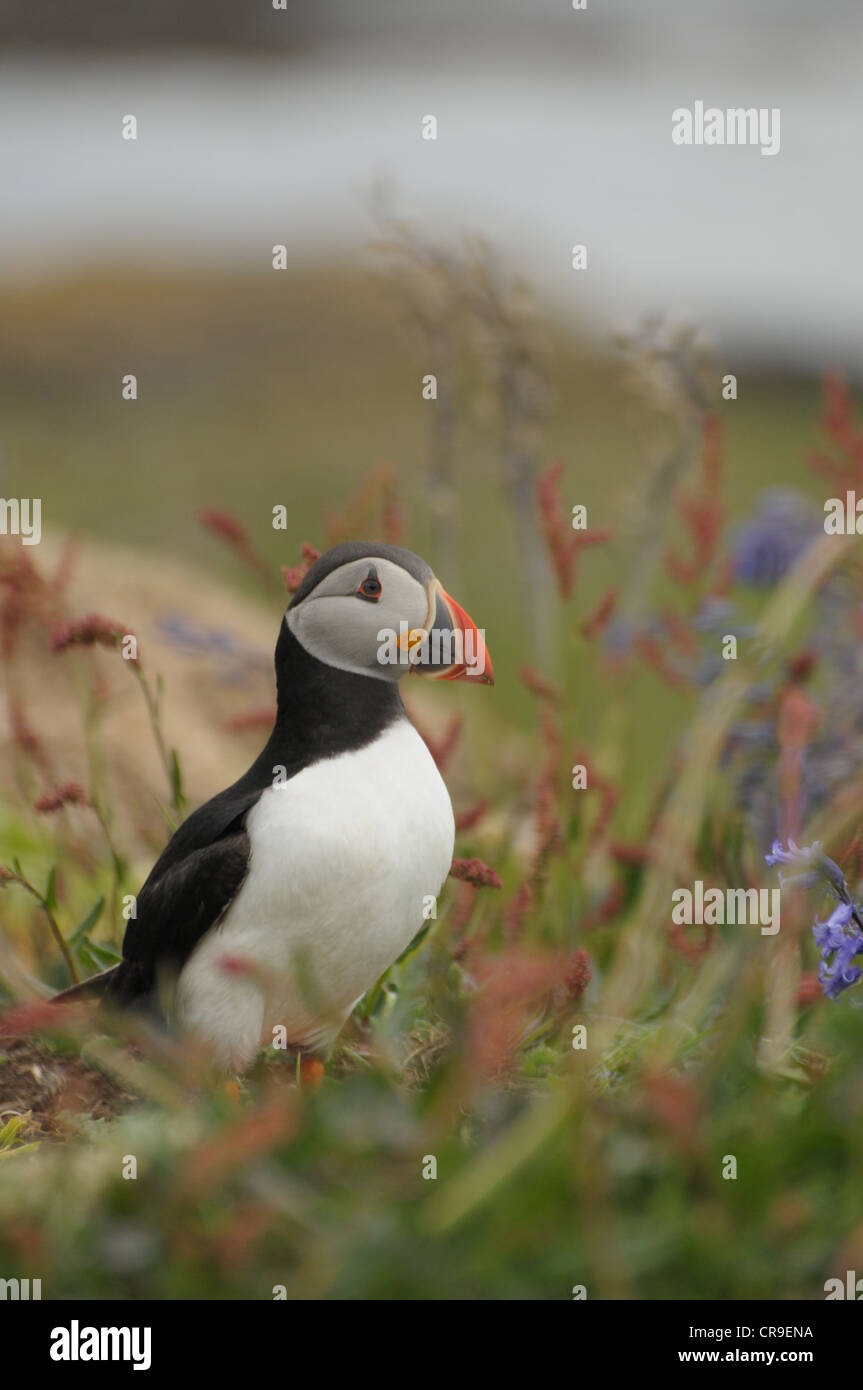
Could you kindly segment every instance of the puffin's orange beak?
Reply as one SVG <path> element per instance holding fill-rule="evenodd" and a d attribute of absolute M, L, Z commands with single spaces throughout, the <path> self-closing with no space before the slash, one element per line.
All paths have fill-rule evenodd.
<path fill-rule="evenodd" d="M 444 591 L 436 579 L 429 586 L 429 614 L 422 654 L 425 659 L 411 666 L 411 672 L 442 680 L 462 680 L 477 683 L 494 684 L 493 666 L 485 644 L 484 635 L 464 609 Z"/>
<path fill-rule="evenodd" d="M 465 610 L 441 588 L 440 595 L 450 614 L 454 632 L 461 632 L 464 659 L 449 669 L 441 673 L 440 679 L 457 679 L 494 685 L 493 665 L 485 643 L 484 635 L 479 629 Z"/>

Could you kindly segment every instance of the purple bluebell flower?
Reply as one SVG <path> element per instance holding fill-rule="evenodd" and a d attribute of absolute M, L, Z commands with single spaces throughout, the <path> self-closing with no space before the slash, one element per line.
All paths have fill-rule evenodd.
<path fill-rule="evenodd" d="M 713 632 L 721 628 L 728 630 L 730 624 L 734 621 L 735 615 L 734 605 L 725 598 L 709 597 L 704 599 L 698 611 L 692 620 L 692 625 L 695 630 L 701 632 Z"/>
<path fill-rule="evenodd" d="M 773 866 L 779 863 L 805 865 L 804 872 L 794 875 L 778 874 L 781 887 L 804 890 L 815 886 L 823 880 L 840 896 L 847 892 L 844 876 L 839 866 L 824 853 L 820 842 L 815 842 L 809 847 L 799 847 L 789 838 L 786 850 L 778 839 L 773 842 L 770 854 L 765 856 L 766 864 Z"/>
<path fill-rule="evenodd" d="M 842 869 L 824 853 L 820 841 L 800 848 L 789 838 L 786 848 L 777 839 L 765 859 L 769 865 L 790 864 L 805 866 L 804 872 L 790 876 L 779 875 L 781 887 L 803 889 L 824 885 L 839 899 L 828 918 L 823 922 L 816 916 L 812 932 L 821 957 L 819 981 L 826 997 L 836 1000 L 843 991 L 857 983 L 863 976 L 863 967 L 851 964 L 863 951 L 863 917 L 860 909 L 851 896 Z"/>
<path fill-rule="evenodd" d="M 615 617 L 608 625 L 603 636 L 603 646 L 613 658 L 627 656 L 632 652 L 638 632 L 636 624 L 627 617 Z"/>
<path fill-rule="evenodd" d="M 857 983 L 863 975 L 863 967 L 850 964 L 854 958 L 863 952 L 863 931 L 855 924 L 848 929 L 856 912 L 853 903 L 840 902 L 824 924 L 816 918 L 813 928 L 813 935 L 820 952 L 822 963 L 819 970 L 819 981 L 827 998 L 836 999 L 843 990 Z"/>
<path fill-rule="evenodd" d="M 816 842 L 810 847 L 799 847 L 789 838 L 787 850 L 783 848 L 781 840 L 774 840 L 770 853 L 765 856 L 766 863 L 770 866 L 781 864 L 798 864 L 807 866 L 806 871 L 790 875 L 779 873 L 780 887 L 804 891 L 817 886 L 821 881 L 821 875 L 817 867 L 812 867 L 813 858 L 821 848 L 820 843 Z"/>
<path fill-rule="evenodd" d="M 754 518 L 737 528 L 733 548 L 735 577 L 755 587 L 771 587 L 778 583 L 816 536 L 823 532 L 822 523 L 809 502 L 802 495 L 787 489 L 772 489 L 762 494 Z"/>
<path fill-rule="evenodd" d="M 230 685 L 246 685 L 259 672 L 269 673 L 271 662 L 269 654 L 249 646 L 230 630 L 217 628 L 204 628 L 180 612 L 172 612 L 160 618 L 157 625 L 161 635 L 172 645 L 189 654 L 198 654 L 209 657 L 217 667 L 220 681 Z"/>
<path fill-rule="evenodd" d="M 808 863 L 811 859 L 813 852 L 821 849 L 820 842 L 814 842 L 811 847 L 798 847 L 794 841 L 789 838 L 787 849 L 783 847 L 782 842 L 778 839 L 773 841 L 770 853 L 765 856 L 766 863 L 770 866 L 774 866 L 778 863 L 788 864 L 796 862 L 803 862 Z"/>

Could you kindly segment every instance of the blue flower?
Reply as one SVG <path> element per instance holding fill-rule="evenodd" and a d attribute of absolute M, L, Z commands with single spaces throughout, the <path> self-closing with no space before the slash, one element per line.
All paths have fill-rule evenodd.
<path fill-rule="evenodd" d="M 817 945 L 821 953 L 821 958 L 826 961 L 831 954 L 841 949 L 847 939 L 844 929 L 853 916 L 853 905 L 840 902 L 825 923 L 816 918 L 812 930 Z"/>
<path fill-rule="evenodd" d="M 783 848 L 781 840 L 774 840 L 771 847 L 771 852 L 765 856 L 765 862 L 772 867 L 778 863 L 789 864 L 795 862 L 810 862 L 813 852 L 821 849 L 820 842 L 814 842 L 811 847 L 798 847 L 794 841 L 789 838 L 787 849 Z"/>
<path fill-rule="evenodd" d="M 209 657 L 217 667 L 220 680 L 229 685 L 248 684 L 258 670 L 269 671 L 272 662 L 269 655 L 246 644 L 232 631 L 215 627 L 205 628 L 180 612 L 172 612 L 158 619 L 158 627 L 161 634 L 169 643 L 187 653 Z"/>
<path fill-rule="evenodd" d="M 838 894 L 847 898 L 847 889 L 844 876 L 839 866 L 824 853 L 820 842 L 815 842 L 809 847 L 799 847 L 789 838 L 786 850 L 778 839 L 771 845 L 771 853 L 765 856 L 766 863 L 771 866 L 781 863 L 806 865 L 806 872 L 794 875 L 779 874 L 780 886 L 803 890 L 815 886 L 823 880 Z"/>
<path fill-rule="evenodd" d="M 799 847 L 790 838 L 785 848 L 780 841 L 774 841 L 770 854 L 764 856 L 768 864 L 793 864 L 805 866 L 804 872 L 790 876 L 779 875 L 780 884 L 785 887 L 806 889 L 822 884 L 828 887 L 839 900 L 827 919 L 822 922 L 816 917 L 812 930 L 821 958 L 819 981 L 826 997 L 836 1000 L 843 991 L 857 983 L 863 976 L 863 966 L 852 965 L 853 960 L 863 953 L 863 918 L 847 887 L 844 876 L 839 866 L 824 853 L 820 843 Z"/>
<path fill-rule="evenodd" d="M 863 952 L 863 932 L 855 925 L 847 930 L 855 911 L 853 903 L 840 902 L 825 923 L 816 919 L 813 928 L 813 935 L 820 952 L 822 963 L 819 970 L 819 981 L 826 996 L 835 999 L 847 988 L 857 983 L 863 974 L 863 967 L 851 965 L 852 960 Z"/>
<path fill-rule="evenodd" d="M 716 597 L 708 597 L 702 603 L 698 611 L 692 620 L 692 626 L 697 631 L 710 633 L 722 628 L 727 631 L 735 616 L 733 604 L 729 600 Z"/>
<path fill-rule="evenodd" d="M 734 547 L 734 566 L 737 579 L 757 587 L 771 587 L 779 581 L 822 529 L 821 522 L 805 498 L 791 490 L 776 489 L 765 492 L 759 501 L 755 517 L 737 529 Z"/>

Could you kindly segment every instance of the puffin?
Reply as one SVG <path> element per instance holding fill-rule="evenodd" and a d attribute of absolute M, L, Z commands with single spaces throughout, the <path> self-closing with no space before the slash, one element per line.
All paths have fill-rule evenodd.
<path fill-rule="evenodd" d="M 124 936 L 120 963 L 58 998 L 93 992 L 120 1009 L 145 1009 L 203 1042 L 218 1067 L 238 1075 L 263 1048 L 275 1044 L 303 1062 L 324 1059 L 353 1008 L 421 931 L 452 865 L 455 820 L 447 788 L 425 743 L 407 714 L 399 689 L 403 676 L 493 684 L 493 670 L 483 634 L 418 555 L 394 545 L 353 541 L 330 548 L 309 567 L 282 618 L 275 650 L 277 705 L 274 726 L 262 751 L 242 777 L 194 811 L 174 832 L 141 889 Z"/>

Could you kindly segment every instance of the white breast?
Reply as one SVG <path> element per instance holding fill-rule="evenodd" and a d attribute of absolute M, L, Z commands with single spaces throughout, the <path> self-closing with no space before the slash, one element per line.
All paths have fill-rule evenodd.
<path fill-rule="evenodd" d="M 261 1045 L 272 1044 L 276 1027 L 284 1025 L 289 1045 L 321 1048 L 332 1039 L 359 998 L 392 963 L 422 927 L 428 899 L 437 895 L 451 865 L 455 826 L 448 792 L 425 744 L 408 720 L 401 720 L 366 748 L 314 764 L 285 783 L 268 788 L 246 817 L 252 852 L 248 876 L 219 926 L 207 933 L 182 970 L 178 985 L 178 1010 L 183 1024 L 209 1041 L 222 1063 L 237 1069 L 247 1064 Z"/>

